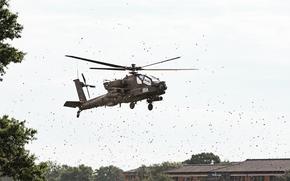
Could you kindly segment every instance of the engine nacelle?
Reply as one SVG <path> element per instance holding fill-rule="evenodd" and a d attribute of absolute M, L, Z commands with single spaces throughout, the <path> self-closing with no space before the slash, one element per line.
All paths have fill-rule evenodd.
<path fill-rule="evenodd" d="M 126 85 L 124 80 L 115 80 L 113 81 L 108 81 L 103 83 L 104 87 L 106 90 L 110 90 L 116 88 L 124 88 L 125 86 Z"/>

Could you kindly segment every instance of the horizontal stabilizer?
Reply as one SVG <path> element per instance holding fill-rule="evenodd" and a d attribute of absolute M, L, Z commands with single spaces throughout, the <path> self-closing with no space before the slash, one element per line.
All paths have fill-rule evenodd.
<path fill-rule="evenodd" d="M 81 104 L 81 102 L 79 101 L 66 101 L 64 105 L 66 107 L 70 107 L 75 108 L 80 106 Z"/>

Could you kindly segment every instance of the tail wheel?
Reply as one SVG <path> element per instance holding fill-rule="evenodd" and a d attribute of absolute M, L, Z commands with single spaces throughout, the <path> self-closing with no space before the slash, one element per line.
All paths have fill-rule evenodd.
<path fill-rule="evenodd" d="M 79 118 L 81 110 L 80 112 L 80 109 L 77 113 L 77 118 Z"/>
<path fill-rule="evenodd" d="M 133 102 L 130 103 L 130 108 L 133 109 L 134 109 L 135 105 L 135 103 Z"/>
<path fill-rule="evenodd" d="M 154 104 L 150 103 L 148 105 L 148 110 L 151 111 L 153 109 L 153 105 Z"/>

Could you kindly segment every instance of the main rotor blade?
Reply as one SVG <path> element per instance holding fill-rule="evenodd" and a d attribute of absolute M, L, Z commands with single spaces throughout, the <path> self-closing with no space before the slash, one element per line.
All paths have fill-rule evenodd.
<path fill-rule="evenodd" d="M 112 70 L 123 71 L 127 69 L 121 68 L 100 68 L 94 67 L 90 67 L 90 69 L 99 70 Z"/>
<path fill-rule="evenodd" d="M 200 69 L 190 68 L 188 69 L 140 69 L 143 71 L 181 71 L 194 70 L 198 70 Z"/>
<path fill-rule="evenodd" d="M 174 57 L 176 58 L 172 58 L 168 59 L 158 62 L 150 64 L 143 66 L 142 67 L 142 68 L 154 65 L 166 62 L 170 61 L 181 58 L 182 57 Z"/>
<path fill-rule="evenodd" d="M 86 80 L 84 74 L 83 73 L 81 74 L 84 82 L 84 84 L 86 84 Z"/>
<path fill-rule="evenodd" d="M 88 88 L 88 86 L 86 86 L 87 93 L 89 98 L 90 98 L 90 94 Z"/>
<path fill-rule="evenodd" d="M 78 59 L 90 62 L 99 64 L 112 67 L 121 68 L 125 68 L 125 66 L 118 65 L 104 62 L 94 60 L 80 57 L 69 55 L 64 55 L 67 57 Z"/>

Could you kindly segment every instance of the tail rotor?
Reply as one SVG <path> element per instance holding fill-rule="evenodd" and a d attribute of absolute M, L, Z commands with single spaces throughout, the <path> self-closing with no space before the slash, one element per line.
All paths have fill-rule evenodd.
<path fill-rule="evenodd" d="M 86 79 L 83 73 L 81 74 L 84 82 L 83 87 L 86 87 L 87 92 L 89 99 L 90 97 L 90 95 L 88 87 L 92 88 L 96 88 L 95 87 L 94 85 L 90 85 L 86 83 Z"/>

